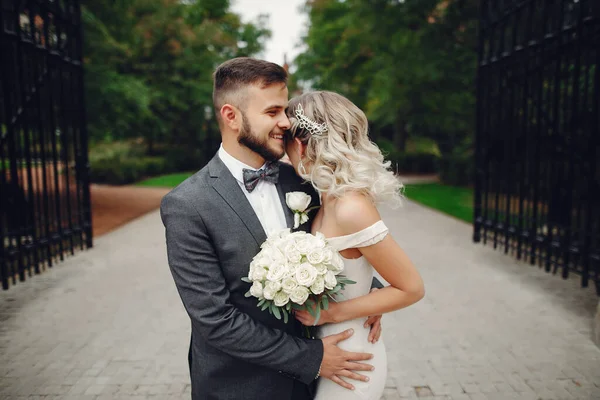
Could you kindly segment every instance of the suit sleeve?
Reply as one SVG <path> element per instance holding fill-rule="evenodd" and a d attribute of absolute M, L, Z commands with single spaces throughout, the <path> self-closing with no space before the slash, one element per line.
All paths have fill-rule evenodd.
<path fill-rule="evenodd" d="M 382 283 L 375 277 L 373 277 L 371 288 L 372 289 L 376 288 L 379 289 L 380 289 L 384 287 Z"/>
<path fill-rule="evenodd" d="M 239 310 L 230 302 L 230 296 L 214 246 L 201 217 L 188 202 L 173 193 L 164 197 L 161 206 L 161 217 L 166 230 L 166 240 L 169 266 L 182 301 L 195 329 L 212 346 L 234 357 L 256 364 L 270 368 L 308 384 L 314 380 L 323 357 L 323 345 L 321 340 L 302 339 L 265 326 Z"/>

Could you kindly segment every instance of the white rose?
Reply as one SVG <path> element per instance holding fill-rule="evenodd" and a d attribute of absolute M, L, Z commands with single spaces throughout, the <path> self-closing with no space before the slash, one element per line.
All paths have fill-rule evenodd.
<path fill-rule="evenodd" d="M 312 244 L 310 240 L 303 239 L 305 240 L 299 240 L 295 245 L 296 249 L 302 254 L 306 254 L 311 250 L 312 246 Z"/>
<path fill-rule="evenodd" d="M 265 268 L 261 267 L 256 267 L 252 272 L 252 276 L 249 278 L 253 281 L 261 281 L 265 278 L 267 274 L 267 270 Z"/>
<path fill-rule="evenodd" d="M 331 249 L 327 248 L 326 247 L 323 251 L 324 258 L 323 262 L 326 263 L 330 263 L 333 257 L 333 252 Z"/>
<path fill-rule="evenodd" d="M 291 293 L 290 294 L 290 300 L 295 303 L 299 305 L 302 305 L 308 299 L 309 293 L 308 289 L 304 287 L 300 286 L 299 286 Z"/>
<path fill-rule="evenodd" d="M 271 245 L 268 246 L 263 248 L 260 252 L 260 262 L 263 263 L 267 260 L 272 260 L 273 250 Z"/>
<path fill-rule="evenodd" d="M 287 293 L 283 291 L 280 291 L 275 294 L 274 298 L 274 302 L 275 306 L 280 307 L 284 306 L 288 303 L 290 298 L 288 293 Z"/>
<path fill-rule="evenodd" d="M 309 262 L 314 265 L 320 263 L 324 261 L 324 253 L 322 249 L 318 248 L 312 248 L 307 255 L 308 262 Z"/>
<path fill-rule="evenodd" d="M 249 264 L 249 268 L 248 275 L 247 275 L 250 280 L 254 280 L 252 279 L 254 271 L 257 268 L 256 265 L 255 261 L 253 261 Z"/>
<path fill-rule="evenodd" d="M 250 290 L 251 295 L 257 298 L 259 298 L 263 296 L 263 287 L 261 283 L 257 281 L 255 281 L 251 287 Z"/>
<path fill-rule="evenodd" d="M 293 251 L 295 251 L 295 244 L 293 240 L 289 240 L 285 242 L 285 245 L 283 250 L 286 255 Z"/>
<path fill-rule="evenodd" d="M 288 252 L 286 252 L 288 261 L 291 263 L 296 264 L 301 262 L 302 258 L 302 257 L 301 253 L 294 248 L 294 249 Z"/>
<path fill-rule="evenodd" d="M 290 246 L 291 242 L 290 241 L 285 239 L 281 239 L 281 240 L 277 242 L 277 247 L 280 252 L 284 255 L 286 255 L 288 254 L 288 250 L 289 248 L 293 248 L 294 247 Z"/>
<path fill-rule="evenodd" d="M 268 300 L 273 300 L 275 295 L 277 292 L 277 290 L 273 290 L 273 288 L 268 285 L 267 284 L 263 290 L 263 297 Z"/>
<path fill-rule="evenodd" d="M 335 252 L 334 253 L 332 259 L 330 263 L 330 267 L 329 269 L 333 271 L 336 275 L 340 273 L 344 270 L 344 263 L 343 259 L 339 253 Z"/>
<path fill-rule="evenodd" d="M 298 286 L 298 285 L 294 278 L 290 277 L 288 277 L 282 281 L 282 290 L 289 294 L 293 292 Z"/>
<path fill-rule="evenodd" d="M 329 271 L 325 274 L 324 281 L 324 286 L 329 290 L 333 289 L 337 284 L 337 280 L 335 275 L 333 271 Z"/>
<path fill-rule="evenodd" d="M 270 267 L 268 272 L 267 275 L 267 279 L 270 281 L 279 281 L 284 278 L 285 275 L 287 271 L 287 269 L 286 265 L 280 262 L 276 262 Z"/>
<path fill-rule="evenodd" d="M 317 295 L 321 294 L 324 290 L 325 289 L 325 285 L 324 278 L 322 277 L 318 277 L 310 288 L 313 294 Z"/>
<path fill-rule="evenodd" d="M 303 192 L 290 192 L 286 194 L 286 203 L 289 208 L 295 211 L 304 212 L 309 206 L 311 201 L 311 197 L 307 194 Z"/>
<path fill-rule="evenodd" d="M 295 276 L 298 284 L 306 287 L 310 287 L 314 282 L 318 275 L 317 270 L 311 265 L 307 263 L 302 263 L 298 269 L 296 269 Z"/>
<path fill-rule="evenodd" d="M 276 237 L 279 239 L 284 239 L 288 237 L 291 233 L 291 229 L 290 228 L 286 228 L 278 232 L 278 233 Z"/>
<path fill-rule="evenodd" d="M 294 240 L 295 241 L 299 240 L 301 238 L 307 238 L 305 237 L 309 234 L 303 231 L 296 231 L 290 235 L 290 238 Z"/>
<path fill-rule="evenodd" d="M 265 291 L 267 288 L 273 291 L 274 294 L 280 290 L 281 290 L 282 286 L 280 282 L 267 281 L 265 284 Z"/>
<path fill-rule="evenodd" d="M 287 265 L 287 268 L 285 278 L 294 277 L 295 277 L 295 272 L 300 265 L 300 263 L 291 263 Z"/>
<path fill-rule="evenodd" d="M 314 246 L 320 249 L 321 249 L 325 248 L 326 244 L 326 240 L 323 234 L 319 232 L 317 232 L 315 236 L 312 240 Z"/>
<path fill-rule="evenodd" d="M 271 263 L 271 262 L 270 258 L 266 257 L 264 257 L 261 255 L 256 262 L 256 266 L 258 267 L 259 266 L 265 268 L 269 267 Z"/>
<path fill-rule="evenodd" d="M 314 265 L 314 266 L 317 271 L 319 275 L 325 275 L 328 271 L 327 267 L 325 264 L 321 263 Z"/>

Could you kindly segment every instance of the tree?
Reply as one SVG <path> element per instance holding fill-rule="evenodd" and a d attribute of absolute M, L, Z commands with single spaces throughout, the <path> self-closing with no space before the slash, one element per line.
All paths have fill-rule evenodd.
<path fill-rule="evenodd" d="M 367 2 L 356 0 L 314 0 L 307 3 L 305 8 L 310 20 L 310 26 L 304 39 L 308 50 L 296 59 L 299 77 L 312 87 L 337 91 L 347 96 L 365 111 L 376 131 L 392 140 L 400 151 L 404 152 L 409 134 L 434 138 L 445 151 L 451 151 L 445 144 L 455 143 L 472 134 L 474 118 L 474 82 L 476 62 L 476 0 L 436 0 L 406 1 L 374 0 Z"/>
<path fill-rule="evenodd" d="M 184 149 L 196 149 L 210 146 L 213 141 L 208 133 L 217 134 L 212 113 L 212 73 L 218 64 L 231 57 L 250 56 L 261 50 L 270 34 L 265 27 L 265 17 L 261 17 L 256 23 L 243 24 L 239 17 L 229 11 L 230 2 L 221 0 L 186 1 L 172 0 L 85 0 L 84 9 L 86 86 L 90 132 L 93 139 L 122 139 L 130 137 L 143 137 L 152 153 L 157 142 Z"/>

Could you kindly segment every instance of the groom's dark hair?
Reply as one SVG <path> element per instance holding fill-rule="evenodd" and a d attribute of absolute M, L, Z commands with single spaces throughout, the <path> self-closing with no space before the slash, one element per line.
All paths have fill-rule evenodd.
<path fill-rule="evenodd" d="M 274 63 L 247 57 L 239 57 L 227 61 L 218 66 L 213 76 L 213 103 L 217 117 L 220 123 L 220 110 L 223 105 L 229 103 L 243 110 L 246 104 L 246 97 L 243 89 L 250 85 L 259 85 L 264 88 L 277 83 L 282 83 L 287 84 L 287 73 L 284 68 Z"/>

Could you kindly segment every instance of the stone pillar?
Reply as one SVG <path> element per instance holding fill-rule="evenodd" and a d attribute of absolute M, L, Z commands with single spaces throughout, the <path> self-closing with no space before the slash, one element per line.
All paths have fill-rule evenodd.
<path fill-rule="evenodd" d="M 594 324 L 593 339 L 598 347 L 600 347 L 600 299 L 597 307 L 596 312 L 594 319 Z"/>

